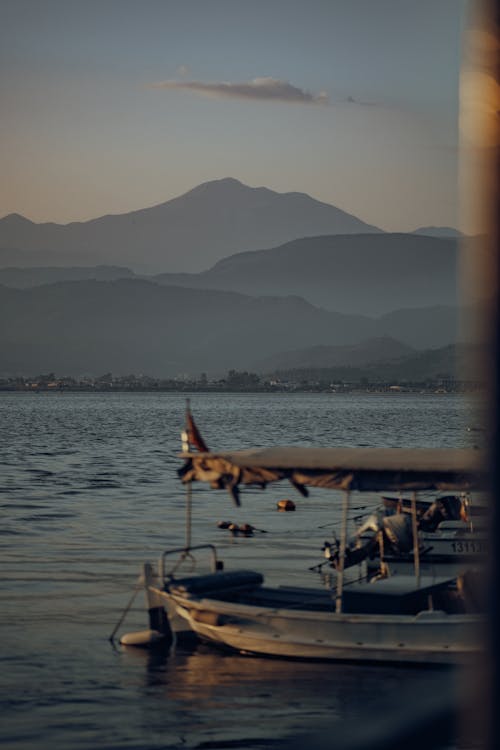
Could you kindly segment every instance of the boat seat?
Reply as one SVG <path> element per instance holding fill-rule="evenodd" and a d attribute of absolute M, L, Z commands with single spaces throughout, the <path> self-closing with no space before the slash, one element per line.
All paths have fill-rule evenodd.
<path fill-rule="evenodd" d="M 245 570 L 238 571 L 220 572 L 204 575 L 187 577 L 179 579 L 175 579 L 166 585 L 166 590 L 172 593 L 185 597 L 198 597 L 202 595 L 215 594 L 236 590 L 254 588 L 262 585 L 264 579 L 261 573 Z"/>

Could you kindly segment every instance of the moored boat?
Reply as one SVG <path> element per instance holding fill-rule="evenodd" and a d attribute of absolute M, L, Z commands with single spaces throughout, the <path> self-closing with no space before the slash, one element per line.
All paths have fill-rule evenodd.
<path fill-rule="evenodd" d="M 474 515 L 469 495 L 440 495 L 432 499 L 415 501 L 419 564 L 422 575 L 434 577 L 447 577 L 461 575 L 471 570 L 479 570 L 484 567 L 488 546 L 487 519 L 484 505 L 474 506 Z M 356 534 L 349 540 L 344 567 L 364 563 L 366 576 L 401 573 L 412 574 L 415 564 L 415 547 L 413 535 L 412 501 L 406 498 L 392 498 L 382 497 L 383 504 L 366 516 L 358 516 Z M 327 559 L 334 568 L 337 564 L 339 549 L 338 540 L 335 534 L 333 542 L 325 541 L 324 552 Z"/>
<path fill-rule="evenodd" d="M 238 504 L 241 486 L 262 486 L 288 479 L 304 496 L 309 486 L 343 492 L 339 559 L 332 589 L 316 587 L 267 586 L 261 573 L 249 570 L 225 571 L 213 545 L 192 546 L 188 535 L 185 547 L 163 553 L 157 571 L 146 565 L 145 578 L 151 633 L 188 630 L 206 641 L 245 652 L 288 657 L 431 663 L 446 663 L 471 659 L 480 649 L 480 630 L 483 617 L 476 575 L 427 577 L 420 571 L 418 542 L 413 550 L 414 575 L 396 574 L 375 582 L 346 580 L 347 520 L 352 492 L 412 491 L 412 530 L 417 533 L 416 492 L 422 490 L 467 492 L 482 485 L 482 460 L 478 452 L 465 450 L 341 449 L 292 447 L 232 452 L 183 452 L 185 464 L 180 473 L 184 482 L 207 481 L 216 489 L 227 489 Z M 203 546 L 212 552 L 212 572 L 200 575 L 181 575 L 182 563 L 200 553 Z M 172 568 L 166 568 L 171 554 L 178 556 Z"/>

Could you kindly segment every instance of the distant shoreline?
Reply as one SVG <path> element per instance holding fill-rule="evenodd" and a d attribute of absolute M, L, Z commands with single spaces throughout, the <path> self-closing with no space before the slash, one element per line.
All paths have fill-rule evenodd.
<path fill-rule="evenodd" d="M 78 393 L 86 394 L 93 393 L 107 394 L 142 393 L 172 393 L 188 395 L 193 394 L 243 394 L 268 395 L 297 394 L 312 393 L 336 395 L 355 394 L 390 395 L 402 395 L 410 393 L 414 395 L 460 395 L 478 393 L 482 391 L 480 384 L 469 384 L 466 388 L 462 383 L 460 386 L 444 388 L 440 383 L 424 385 L 418 384 L 405 384 L 388 386 L 373 384 L 358 386 L 347 386 L 337 389 L 325 387 L 261 388 L 246 389 L 226 388 L 198 388 L 190 386 L 177 388 L 163 387 L 101 387 L 16 387 L 0 385 L 0 393 L 37 394 L 55 393 L 60 394 L 69 393 L 73 394 Z"/>

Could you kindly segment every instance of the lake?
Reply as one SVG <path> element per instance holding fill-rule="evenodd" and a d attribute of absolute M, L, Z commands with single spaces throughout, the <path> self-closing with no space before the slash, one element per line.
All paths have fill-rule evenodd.
<path fill-rule="evenodd" d="M 152 653 L 112 646 L 107 639 L 132 593 L 142 562 L 156 561 L 163 549 L 184 544 L 185 493 L 178 479 L 180 436 L 184 419 L 185 395 L 166 393 L 118 394 L 100 393 L 0 393 L 1 506 L 3 521 L 0 531 L 2 578 L 0 585 L 1 691 L 0 738 L 5 748 L 137 749 L 242 747 L 265 748 L 323 723 L 362 717 L 369 706 L 409 684 L 426 692 L 435 684 L 440 670 L 298 662 L 226 654 L 205 646 Z M 194 394 L 191 405 L 198 427 L 211 449 L 233 449 L 277 444 L 394 447 L 464 447 L 472 445 L 478 434 L 467 429 L 478 420 L 463 398 L 450 395 L 400 394 Z M 194 488 L 193 543 L 216 542 L 228 569 L 237 564 L 262 570 L 268 581 L 313 583 L 318 576 L 307 568 L 322 560 L 321 546 L 339 520 L 340 496 L 315 490 L 307 501 L 295 496 L 293 488 L 278 485 L 265 491 L 244 491 L 241 508 L 233 508 L 227 493 Z M 250 538 L 234 538 L 216 527 L 218 519 L 250 523 L 263 531 Z M 121 633 L 148 627 L 141 593 L 122 628 Z M 276 513 L 276 501 L 288 497 L 297 501 L 296 513 Z"/>

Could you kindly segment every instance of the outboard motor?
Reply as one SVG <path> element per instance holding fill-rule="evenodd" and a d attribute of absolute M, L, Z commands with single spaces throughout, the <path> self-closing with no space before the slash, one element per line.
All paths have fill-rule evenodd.
<path fill-rule="evenodd" d="M 414 545 L 411 513 L 405 512 L 395 512 L 391 507 L 389 514 L 380 511 L 370 515 L 357 530 L 356 535 L 349 540 L 345 552 L 344 569 L 355 565 L 370 557 L 375 557 L 380 548 L 382 558 L 382 550 L 395 556 L 408 555 L 412 550 Z M 463 519 L 465 510 L 461 498 L 453 495 L 439 497 L 423 514 L 418 521 L 418 529 L 426 531 L 434 531 L 442 521 Z M 337 539 L 332 543 L 325 541 L 322 549 L 326 559 L 334 568 L 338 568 L 340 549 Z"/>
<path fill-rule="evenodd" d="M 467 514 L 463 502 L 459 496 L 449 495 L 438 498 L 421 517 L 419 524 L 419 528 L 425 531 L 434 531 L 442 521 L 449 520 L 467 520 Z"/>
<path fill-rule="evenodd" d="M 413 541 L 412 524 L 411 515 L 404 513 L 388 516 L 383 518 L 382 525 L 385 546 L 394 554 L 398 555 L 407 553 L 413 549 Z"/>

